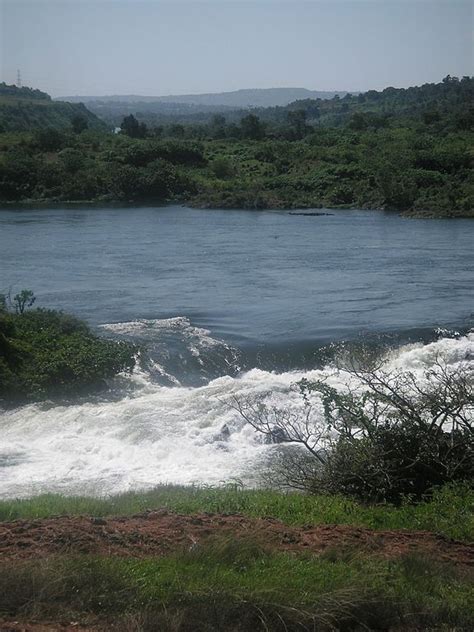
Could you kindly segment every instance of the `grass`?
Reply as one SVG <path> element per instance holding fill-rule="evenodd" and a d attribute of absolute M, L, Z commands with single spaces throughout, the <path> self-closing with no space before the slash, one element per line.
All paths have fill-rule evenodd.
<path fill-rule="evenodd" d="M 367 559 L 356 556 L 339 558 L 337 553 L 315 557 L 270 552 L 252 542 L 216 541 L 187 552 L 162 558 L 141 560 L 82 556 L 0 565 L 0 615 L 5 618 L 110 623 L 104 629 L 179 631 L 254 631 L 400 629 L 426 628 L 467 630 L 474 628 L 474 593 L 472 589 L 473 573 L 412 555 L 395 561 Z"/>
<path fill-rule="evenodd" d="M 91 515 L 95 516 L 132 515 L 148 509 L 165 508 L 179 513 L 190 514 L 198 512 L 227 513 L 239 513 L 251 517 L 274 517 L 290 525 L 321 524 L 348 524 L 382 530 L 395 529 L 427 530 L 464 541 L 474 541 L 474 490 L 466 486 L 448 486 L 436 492 L 430 500 L 416 505 L 407 503 L 399 507 L 388 505 L 366 506 L 341 496 L 313 496 L 294 493 L 284 494 L 278 491 L 241 489 L 237 486 L 217 487 L 184 487 L 163 485 L 149 491 L 127 493 L 106 498 L 74 497 L 48 494 L 26 499 L 0 501 L 0 520 L 30 519 L 62 515 Z"/>
<path fill-rule="evenodd" d="M 319 554 L 278 552 L 250 538 L 234 540 L 216 538 L 167 556 L 141 559 L 83 555 L 0 562 L 0 620 L 78 622 L 95 630 L 114 630 L 118 632 L 278 632 L 382 630 L 440 630 L 461 631 L 474 629 L 474 569 L 413 554 L 388 560 L 341 546 Z M 56 515 L 88 514 L 96 516 L 129 515 L 160 507 L 188 514 L 198 512 L 240 513 L 253 517 L 271 516 L 292 525 L 332 523 L 362 525 L 377 529 L 426 529 L 464 540 L 473 540 L 474 490 L 460 486 L 449 486 L 436 492 L 431 500 L 417 505 L 389 506 L 364 506 L 343 497 L 310 496 L 264 490 L 246 490 L 236 486 L 220 488 L 161 486 L 147 492 L 123 494 L 107 498 L 71 497 L 44 495 L 28 499 L 0 502 L 0 520 L 31 519 Z"/>

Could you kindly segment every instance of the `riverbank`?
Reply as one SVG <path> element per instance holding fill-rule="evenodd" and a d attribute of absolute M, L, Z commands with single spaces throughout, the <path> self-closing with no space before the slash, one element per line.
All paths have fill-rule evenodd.
<path fill-rule="evenodd" d="M 51 138 L 26 133 L 4 134 L 0 137 L 0 203 L 39 205 L 80 203 L 84 204 L 137 203 L 145 205 L 177 202 L 201 208 L 240 209 L 305 209 L 329 208 L 388 209 L 424 217 L 472 217 L 474 213 L 470 133 L 453 133 L 437 138 L 425 131 L 389 129 L 377 132 L 321 129 L 302 140 L 288 141 L 269 139 L 264 141 L 229 139 L 225 140 L 137 139 L 89 131 L 79 135 L 56 134 Z"/>
<path fill-rule="evenodd" d="M 473 624 L 473 494 L 466 488 L 446 488 L 421 505 L 365 507 L 341 497 L 316 497 L 259 490 L 241 490 L 237 488 L 190 488 L 163 486 L 151 491 L 101 499 L 48 496 L 0 503 L 2 554 L 0 581 L 0 630 L 54 630 L 61 629 L 170 631 L 209 630 L 254 631 L 369 629 L 406 630 L 431 628 L 457 630 L 470 629 Z"/>
<path fill-rule="evenodd" d="M 24 289 L 15 296 L 0 294 L 0 406 L 16 406 L 34 401 L 90 394 L 106 384 L 106 380 L 120 373 L 133 371 L 138 350 L 132 345 L 122 342 L 106 340 L 95 335 L 86 323 L 61 311 L 38 309 L 30 309 L 37 300 L 32 290 Z"/>
<path fill-rule="evenodd" d="M 27 199 L 22 201 L 0 202 L 0 210 L 23 209 L 27 210 L 38 209 L 75 209 L 86 208 L 91 209 L 124 208 L 128 209 L 149 207 L 154 208 L 177 206 L 206 210 L 280 211 L 295 215 L 319 217 L 329 215 L 326 211 L 357 211 L 364 210 L 377 212 L 398 214 L 403 217 L 414 219 L 474 219 L 474 209 L 449 212 L 442 212 L 428 209 L 422 210 L 404 210 L 381 207 L 365 206 L 355 207 L 348 205 L 322 206 L 309 203 L 303 204 L 280 205 L 278 200 L 272 200 L 272 206 L 256 206 L 251 203 L 247 206 L 238 204 L 243 199 L 238 197 L 236 201 L 226 199 L 213 203 L 191 198 L 186 200 L 147 200 L 146 204 L 134 201 L 124 201 L 99 198 L 90 200 L 59 200 L 52 198 L 48 199 Z M 303 210 L 303 213 L 295 213 L 291 211 Z"/>

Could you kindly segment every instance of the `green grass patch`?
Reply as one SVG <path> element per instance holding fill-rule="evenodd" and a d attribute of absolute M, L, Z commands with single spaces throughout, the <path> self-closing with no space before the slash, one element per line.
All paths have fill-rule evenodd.
<path fill-rule="evenodd" d="M 269 552 L 252 542 L 216 541 L 184 553 L 163 558 L 140 560 L 96 557 L 52 558 L 40 561 L 2 563 L 0 569 L 0 615 L 6 618 L 86 622 L 95 619 L 118 622 L 118 629 L 172 631 L 213 630 L 307 630 L 406 629 L 434 627 L 438 629 L 472 629 L 474 625 L 474 593 L 472 589 L 473 573 L 423 558 L 412 556 L 389 562 L 375 559 L 298 556 Z"/>
<path fill-rule="evenodd" d="M 146 492 L 131 492 L 105 498 L 97 498 L 48 494 L 26 499 L 0 501 L 0 520 L 31 519 L 62 515 L 124 516 L 139 513 L 149 509 L 165 508 L 179 513 L 188 514 L 200 512 L 225 513 L 238 513 L 251 517 L 271 517 L 279 519 L 289 525 L 322 524 L 348 524 L 382 530 L 391 529 L 427 530 L 460 540 L 474 541 L 474 490 L 467 486 L 448 486 L 436 492 L 430 500 L 414 505 L 407 503 L 399 507 L 388 505 L 367 506 L 341 496 L 315 496 L 266 490 L 241 489 L 237 487 L 186 487 L 163 485 Z"/>

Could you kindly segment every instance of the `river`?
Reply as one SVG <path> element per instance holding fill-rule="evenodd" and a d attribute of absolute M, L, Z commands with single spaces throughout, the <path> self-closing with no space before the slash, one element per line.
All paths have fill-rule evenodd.
<path fill-rule="evenodd" d="M 298 378 L 329 375 L 331 362 L 340 351 L 363 342 L 390 347 L 387 363 L 421 372 L 439 355 L 452 363 L 474 359 L 473 313 L 474 309 L 474 223 L 470 220 L 405 219 L 395 214 L 365 211 L 330 211 L 320 216 L 293 215 L 284 211 L 201 210 L 170 206 L 159 208 L 8 209 L 0 211 L 1 290 L 31 288 L 37 296 L 37 306 L 63 309 L 87 320 L 104 335 L 135 340 L 147 349 L 134 376 L 116 378 L 106 393 L 73 402 L 32 404 L 0 413 L 0 495 L 5 497 L 30 495 L 47 491 L 102 494 L 145 488 L 161 482 L 217 484 L 237 479 L 253 485 L 257 468 L 274 449 L 243 422 L 229 404 L 230 398 L 263 395 L 274 405 L 297 407 L 299 403 L 291 386 Z M 222 436 L 224 423 L 230 434 Z"/>

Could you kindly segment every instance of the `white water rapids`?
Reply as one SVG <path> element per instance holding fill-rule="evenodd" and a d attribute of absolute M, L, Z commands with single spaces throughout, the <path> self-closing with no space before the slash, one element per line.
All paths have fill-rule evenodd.
<path fill-rule="evenodd" d="M 301 398 L 290 386 L 302 378 L 315 379 L 330 375 L 330 384 L 343 388 L 344 378 L 329 367 L 321 370 L 276 373 L 253 369 L 233 377 L 226 375 L 211 380 L 204 386 L 187 387 L 177 384 L 161 385 L 152 380 L 146 371 L 138 371 L 130 377 L 119 378 L 118 383 L 126 385 L 120 397 L 112 401 L 94 397 L 84 402 L 67 405 L 33 404 L 0 413 L 0 496 L 4 498 L 29 496 L 45 492 L 56 492 L 101 495 L 151 487 L 161 483 L 189 484 L 194 483 L 217 484 L 235 479 L 251 484 L 255 481 L 255 470 L 275 446 L 265 444 L 257 433 L 245 423 L 229 404 L 232 397 L 252 397 L 265 394 L 267 403 L 296 408 L 301 406 Z M 462 337 L 441 337 L 436 343 L 404 345 L 387 357 L 387 367 L 422 373 L 439 358 L 452 365 L 469 362 L 474 366 L 474 332 Z M 195 358 L 215 343 L 205 330 L 194 330 L 192 344 Z M 226 437 L 220 433 L 225 423 L 231 433 Z M 143 328 L 143 322 L 134 325 Z"/>

